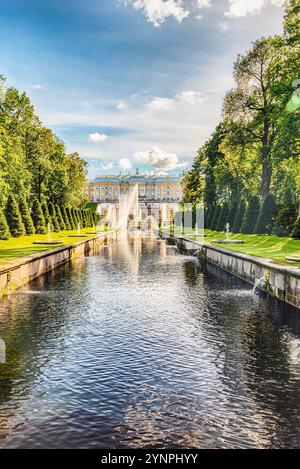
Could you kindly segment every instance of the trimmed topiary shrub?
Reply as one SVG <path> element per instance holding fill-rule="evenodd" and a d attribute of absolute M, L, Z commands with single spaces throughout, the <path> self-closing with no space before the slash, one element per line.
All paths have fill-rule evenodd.
<path fill-rule="evenodd" d="M 222 207 L 219 205 L 218 205 L 215 210 L 212 220 L 211 225 L 211 229 L 213 230 L 217 230 L 217 226 L 221 211 Z"/>
<path fill-rule="evenodd" d="M 296 204 L 292 204 L 287 206 L 281 207 L 277 213 L 274 222 L 273 229 L 273 233 L 278 236 L 290 236 L 295 224 L 297 217 L 298 212 L 298 208 Z"/>
<path fill-rule="evenodd" d="M 0 207 L 0 240 L 8 240 L 10 237 L 10 233 L 8 224 L 4 213 L 2 209 Z"/>
<path fill-rule="evenodd" d="M 254 231 L 257 234 L 271 234 L 275 216 L 277 209 L 276 201 L 273 194 L 269 194 L 264 197 Z"/>
<path fill-rule="evenodd" d="M 60 230 L 64 231 L 65 229 L 66 231 L 66 226 L 63 218 L 61 212 L 60 208 L 57 204 L 55 207 L 57 219 L 60 227 Z"/>
<path fill-rule="evenodd" d="M 10 193 L 7 200 L 7 203 L 5 213 L 6 218 L 9 228 L 10 232 L 13 237 L 19 237 L 25 235 L 25 229 L 20 212 L 19 207 L 16 201 L 14 196 Z"/>
<path fill-rule="evenodd" d="M 229 211 L 228 220 L 229 225 L 230 223 L 230 230 L 233 231 L 233 229 L 234 223 L 238 208 L 238 204 L 237 201 L 233 201 L 231 205 L 231 207 Z"/>
<path fill-rule="evenodd" d="M 73 216 L 73 212 L 71 208 L 67 207 L 66 209 L 66 213 L 67 213 L 71 229 L 71 230 L 75 230 L 76 228 L 75 222 Z"/>
<path fill-rule="evenodd" d="M 21 216 L 25 229 L 25 234 L 30 235 L 35 233 L 35 229 L 28 206 L 26 200 L 24 196 L 21 196 L 19 200 L 19 207 Z"/>
<path fill-rule="evenodd" d="M 205 224 L 205 228 L 210 229 L 211 225 L 212 218 L 213 218 L 215 208 L 212 204 L 208 209 L 206 214 L 205 215 L 205 221 L 204 219 Z"/>
<path fill-rule="evenodd" d="M 231 231 L 234 233 L 240 233 L 242 225 L 246 210 L 246 205 L 244 200 L 241 200 L 237 210 L 236 214 Z"/>
<path fill-rule="evenodd" d="M 72 229 L 71 226 L 68 215 L 66 208 L 63 206 L 61 209 L 61 213 L 64 220 L 65 225 L 66 229 L 66 230 L 70 231 Z"/>
<path fill-rule="evenodd" d="M 300 239 L 300 216 L 298 216 L 293 228 L 293 229 L 291 233 L 291 237 L 295 239 Z"/>
<path fill-rule="evenodd" d="M 48 206 L 49 213 L 51 217 L 53 227 L 53 231 L 55 232 L 59 232 L 60 230 L 60 225 L 58 221 L 55 207 L 53 203 L 51 201 Z"/>
<path fill-rule="evenodd" d="M 253 195 L 250 199 L 249 204 L 247 208 L 244 216 L 243 223 L 241 228 L 241 232 L 245 234 L 253 234 L 256 224 L 260 209 L 260 202 L 258 197 Z"/>
<path fill-rule="evenodd" d="M 217 222 L 217 230 L 220 231 L 225 231 L 226 227 L 226 223 L 228 222 L 229 210 L 229 206 L 227 202 L 225 202 L 222 207 L 221 211 L 220 212 L 219 218 Z"/>
<path fill-rule="evenodd" d="M 50 224 L 50 230 L 53 231 L 54 229 L 51 217 L 49 212 L 48 207 L 46 203 L 43 203 L 41 206 L 45 221 L 46 228 L 48 229 L 48 224 Z"/>
<path fill-rule="evenodd" d="M 35 229 L 36 233 L 39 234 L 45 234 L 47 231 L 44 216 L 41 207 L 40 203 L 37 199 L 35 200 L 34 200 L 31 214 Z"/>

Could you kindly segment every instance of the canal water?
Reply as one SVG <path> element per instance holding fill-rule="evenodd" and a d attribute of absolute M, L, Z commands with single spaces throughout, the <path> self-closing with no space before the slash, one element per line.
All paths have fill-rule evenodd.
<path fill-rule="evenodd" d="M 193 448 L 261 448 L 300 447 L 300 311 L 286 309 L 279 302 L 252 293 L 249 286 L 211 267 L 203 268 L 197 259 L 180 255 L 162 240 L 124 238 L 101 248 L 98 254 L 77 260 L 38 279 L 25 288 L 11 294 L 0 303 L 0 337 L 5 340 L 7 349 L 7 364 L 0 364 L 0 448 Z"/>

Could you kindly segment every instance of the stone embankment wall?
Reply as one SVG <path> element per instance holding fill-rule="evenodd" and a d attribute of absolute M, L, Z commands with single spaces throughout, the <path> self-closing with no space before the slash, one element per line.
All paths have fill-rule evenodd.
<path fill-rule="evenodd" d="M 102 244 L 106 244 L 109 240 L 115 238 L 118 232 L 114 231 L 69 245 L 64 246 L 30 256 L 21 258 L 8 267 L 0 268 L 0 297 L 22 286 L 41 275 L 71 260 L 75 257 L 85 255 L 98 247 Z"/>
<path fill-rule="evenodd" d="M 177 244 L 178 248 L 193 254 L 197 253 L 198 257 L 244 280 L 253 285 L 260 281 L 257 285 L 258 288 L 293 306 L 300 309 L 300 270 L 296 267 L 283 266 L 275 264 L 267 260 L 224 249 L 216 246 L 193 241 L 183 237 L 176 237 L 162 232 L 161 236 Z"/>

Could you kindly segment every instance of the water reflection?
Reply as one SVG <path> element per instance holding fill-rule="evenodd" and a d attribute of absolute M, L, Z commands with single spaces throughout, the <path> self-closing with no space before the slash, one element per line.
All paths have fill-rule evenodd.
<path fill-rule="evenodd" d="M 300 406 L 300 319 L 299 312 L 287 309 L 272 299 L 252 295 L 249 287 L 233 277 L 210 266 L 201 266 L 196 259 L 179 255 L 163 242 L 155 239 L 131 238 L 124 237 L 115 243 L 101 247 L 89 257 L 80 259 L 32 282 L 30 286 L 16 292 L 0 303 L 0 335 L 7 344 L 7 363 L 0 366 L 0 446 L 5 447 L 213 447 L 298 447 L 300 440 L 299 428 Z"/>

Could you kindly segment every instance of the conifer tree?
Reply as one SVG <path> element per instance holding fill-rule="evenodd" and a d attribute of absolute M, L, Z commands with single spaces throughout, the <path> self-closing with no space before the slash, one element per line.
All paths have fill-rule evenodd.
<path fill-rule="evenodd" d="M 250 199 L 249 204 L 247 208 L 244 216 L 243 223 L 241 228 L 241 232 L 245 234 L 250 234 L 254 233 L 254 231 L 259 213 L 260 209 L 260 202 L 258 197 L 253 195 Z"/>
<path fill-rule="evenodd" d="M 217 230 L 217 226 L 222 207 L 219 205 L 215 208 L 215 209 L 211 224 L 211 229 L 213 230 Z"/>
<path fill-rule="evenodd" d="M 65 226 L 66 226 L 66 230 L 69 231 L 72 229 L 71 226 L 68 215 L 66 208 L 63 206 L 61 209 L 61 213 L 64 220 Z"/>
<path fill-rule="evenodd" d="M 44 216 L 41 207 L 40 203 L 36 198 L 33 203 L 32 212 L 32 218 L 35 228 L 36 233 L 39 234 L 45 234 L 47 231 Z"/>
<path fill-rule="evenodd" d="M 48 206 L 49 213 L 51 217 L 53 228 L 54 232 L 59 232 L 60 230 L 60 225 L 58 221 L 55 207 L 53 203 L 51 201 Z"/>
<path fill-rule="evenodd" d="M 25 229 L 25 233 L 28 235 L 34 234 L 35 230 L 33 222 L 31 216 L 26 200 L 24 196 L 21 196 L 19 200 L 19 207 L 21 216 Z"/>
<path fill-rule="evenodd" d="M 277 209 L 276 201 L 274 195 L 269 193 L 269 194 L 265 196 L 262 203 L 257 221 L 254 232 L 258 234 L 271 234 L 274 221 L 274 217 Z"/>
<path fill-rule="evenodd" d="M 51 217 L 49 211 L 47 203 L 44 202 L 41 206 L 45 221 L 45 224 L 47 228 L 49 223 L 50 225 L 50 230 L 53 231 L 54 229 Z"/>
<path fill-rule="evenodd" d="M 66 213 L 67 213 L 71 229 L 71 230 L 75 230 L 76 229 L 76 225 L 73 217 L 73 212 L 71 208 L 67 207 L 66 209 Z"/>
<path fill-rule="evenodd" d="M 295 239 L 300 239 L 300 216 L 298 216 L 291 234 L 291 237 Z"/>
<path fill-rule="evenodd" d="M 246 210 L 245 200 L 241 200 L 237 210 L 233 225 L 233 226 L 231 231 L 234 233 L 239 233 L 241 232 L 241 228 Z"/>
<path fill-rule="evenodd" d="M 0 240 L 8 240 L 10 237 L 10 233 L 8 224 L 4 213 L 2 209 L 0 207 Z"/>
<path fill-rule="evenodd" d="M 13 237 L 19 237 L 25 235 L 25 229 L 20 212 L 19 207 L 16 201 L 14 196 L 11 194 L 9 194 L 7 201 L 6 209 L 5 214 L 6 218 L 9 228 L 10 232 Z"/>
<path fill-rule="evenodd" d="M 225 231 L 226 227 L 226 223 L 228 222 L 229 211 L 229 207 L 227 202 L 225 202 L 222 207 L 221 211 L 220 212 L 219 218 L 217 222 L 217 230 L 220 231 Z"/>
<path fill-rule="evenodd" d="M 62 215 L 60 208 L 57 204 L 55 207 L 57 218 L 60 228 L 62 231 L 66 230 L 66 226 L 63 218 Z"/>

